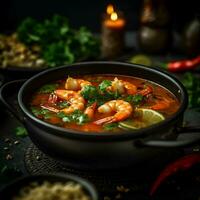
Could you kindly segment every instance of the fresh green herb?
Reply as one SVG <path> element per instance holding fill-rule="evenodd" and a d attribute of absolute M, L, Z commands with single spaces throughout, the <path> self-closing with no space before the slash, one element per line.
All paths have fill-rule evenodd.
<path fill-rule="evenodd" d="M 117 128 L 118 128 L 118 123 L 109 123 L 111 124 L 107 124 L 103 125 L 104 130 L 108 131 L 112 131 Z"/>
<path fill-rule="evenodd" d="M 58 85 L 59 84 L 47 84 L 43 86 L 39 89 L 39 93 L 51 93 L 57 89 Z"/>
<path fill-rule="evenodd" d="M 99 105 L 97 106 L 99 106 L 110 100 L 117 99 L 121 97 L 121 96 L 118 91 L 114 92 L 106 91 L 106 88 L 110 85 L 110 81 L 103 81 L 100 85 L 99 83 L 99 87 L 91 86 L 86 86 L 84 87 L 82 92 L 81 93 L 86 100 L 88 100 L 88 105 L 90 105 L 95 102 Z"/>
<path fill-rule="evenodd" d="M 189 97 L 189 106 L 190 108 L 195 107 L 200 107 L 200 79 L 195 76 L 191 73 L 188 72 L 187 74 L 186 72 L 182 80 L 182 81 L 187 90 Z"/>
<path fill-rule="evenodd" d="M 59 102 L 58 101 L 57 106 L 61 109 L 68 107 L 70 105 L 69 102 L 65 101 L 61 101 L 63 102 Z"/>
<path fill-rule="evenodd" d="M 82 125 L 87 122 L 89 121 L 89 120 L 88 116 L 81 111 L 79 110 L 75 110 L 74 112 L 70 114 L 65 114 L 64 112 L 60 112 L 56 115 L 60 118 L 62 118 L 62 121 L 65 122 L 69 123 L 72 122 L 76 123 L 80 125 Z"/>
<path fill-rule="evenodd" d="M 84 87 L 81 93 L 82 96 L 87 100 L 96 99 L 94 98 L 99 98 L 99 92 L 97 88 L 97 87 L 89 85 L 88 85 Z"/>
<path fill-rule="evenodd" d="M 27 130 L 23 127 L 22 126 L 18 126 L 18 128 L 17 126 L 15 130 L 16 136 L 22 137 L 26 137 L 28 134 Z"/>
<path fill-rule="evenodd" d="M 57 66 L 71 63 L 77 61 L 98 56 L 100 52 L 100 43 L 86 27 L 82 27 L 78 30 L 71 28 L 69 24 L 67 19 L 63 16 L 58 15 L 54 15 L 51 19 L 47 19 L 41 22 L 39 22 L 31 18 L 26 19 L 18 26 L 17 32 L 19 40 L 28 45 L 38 45 L 41 49 L 41 57 L 45 60 L 49 67 L 53 67 Z"/>
<path fill-rule="evenodd" d="M 110 84 L 113 83 L 109 80 L 103 80 L 99 85 L 99 89 L 101 92 L 105 92 L 108 87 L 112 85 Z"/>
<path fill-rule="evenodd" d="M 143 96 L 139 94 L 135 94 L 137 95 L 128 95 L 125 99 L 126 101 L 130 103 L 135 105 L 139 105 L 143 100 Z"/>
<path fill-rule="evenodd" d="M 38 117 L 38 116 L 42 116 L 44 119 L 48 119 L 52 117 L 52 113 L 48 110 L 47 109 L 39 108 L 31 107 L 31 110 L 34 115 Z"/>

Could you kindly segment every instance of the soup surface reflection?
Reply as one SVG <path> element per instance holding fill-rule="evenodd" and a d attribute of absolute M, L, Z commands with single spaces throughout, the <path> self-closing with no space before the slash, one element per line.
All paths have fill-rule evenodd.
<path fill-rule="evenodd" d="M 147 80 L 128 76 L 116 75 L 105 75 L 88 75 L 73 77 L 69 77 L 64 80 L 59 80 L 42 86 L 33 96 L 30 103 L 30 108 L 33 114 L 38 118 L 46 122 L 62 127 L 87 132 L 104 132 L 111 131 L 116 133 L 125 130 L 134 130 L 152 125 L 166 119 L 178 110 L 179 106 L 179 101 L 174 95 L 165 88 Z"/>

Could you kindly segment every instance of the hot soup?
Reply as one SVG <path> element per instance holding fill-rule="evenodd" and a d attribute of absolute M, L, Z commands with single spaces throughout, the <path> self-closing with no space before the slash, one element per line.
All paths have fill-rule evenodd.
<path fill-rule="evenodd" d="M 126 130 L 134 130 L 146 127 L 162 121 L 175 113 L 178 109 L 180 104 L 177 98 L 169 91 L 165 88 L 155 83 L 139 78 L 129 76 L 115 75 L 101 75 L 86 75 L 74 77 L 68 77 L 63 80 L 59 80 L 42 86 L 33 96 L 30 102 L 30 108 L 33 114 L 38 118 L 46 122 L 62 127 L 87 132 L 105 132 L 109 131 L 118 132 Z"/>

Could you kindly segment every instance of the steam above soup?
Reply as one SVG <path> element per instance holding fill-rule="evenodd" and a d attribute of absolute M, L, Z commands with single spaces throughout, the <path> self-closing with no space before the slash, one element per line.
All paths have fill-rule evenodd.
<path fill-rule="evenodd" d="M 143 128 L 159 122 L 170 116 L 178 110 L 179 106 L 179 101 L 175 96 L 166 89 L 152 82 L 146 80 L 128 76 L 116 75 L 83 75 L 85 76 L 73 77 L 69 77 L 65 80 L 59 80 L 41 87 L 33 96 L 30 103 L 30 107 L 33 114 L 40 119 L 52 124 L 62 127 L 88 132 L 102 132 L 109 131 L 118 132 L 124 130 Z"/>

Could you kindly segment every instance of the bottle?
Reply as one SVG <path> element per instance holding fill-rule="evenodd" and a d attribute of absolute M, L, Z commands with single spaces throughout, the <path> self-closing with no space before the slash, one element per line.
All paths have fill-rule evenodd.
<path fill-rule="evenodd" d="M 196 15 L 188 24 L 185 28 L 183 32 L 182 39 L 182 43 L 184 52 L 190 56 L 195 56 L 200 54 L 200 15 Z"/>
<path fill-rule="evenodd" d="M 165 0 L 144 0 L 143 6 L 140 19 L 140 23 L 141 25 L 138 32 L 138 40 L 140 49 L 148 53 L 160 53 L 166 51 L 169 47 L 171 43 L 172 35 L 171 37 L 170 20 L 170 15 L 167 4 Z"/>

